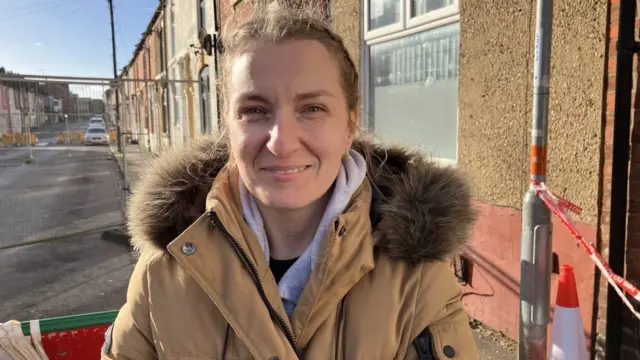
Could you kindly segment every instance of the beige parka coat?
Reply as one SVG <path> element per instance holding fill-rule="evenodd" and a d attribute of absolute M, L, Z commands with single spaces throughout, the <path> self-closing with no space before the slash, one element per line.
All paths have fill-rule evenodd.
<path fill-rule="evenodd" d="M 369 360 L 378 359 L 478 359 L 476 347 L 461 300 L 461 288 L 449 267 L 449 258 L 467 242 L 474 218 L 469 189 L 458 170 L 432 164 L 419 155 L 396 147 L 386 148 L 367 141 L 357 141 L 353 147 L 367 158 L 369 176 L 354 195 L 348 207 L 327 232 L 318 261 L 291 317 L 285 313 L 275 280 L 255 236 L 243 220 L 235 167 L 227 165 L 228 149 L 221 141 L 209 139 L 181 150 L 174 150 L 158 158 L 139 182 L 130 200 L 129 228 L 140 257 L 130 281 L 126 302 L 105 338 L 102 359 L 161 360 L 252 359 L 276 360 L 311 359 Z"/>

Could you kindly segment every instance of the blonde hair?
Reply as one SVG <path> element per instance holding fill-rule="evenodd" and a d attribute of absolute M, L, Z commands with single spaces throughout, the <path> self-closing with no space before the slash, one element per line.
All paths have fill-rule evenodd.
<path fill-rule="evenodd" d="M 349 111 L 357 109 L 359 105 L 359 77 L 356 66 L 351 57 L 341 37 L 332 31 L 327 19 L 327 12 L 322 7 L 308 3 L 300 5 L 291 3 L 282 4 L 275 1 L 265 5 L 260 5 L 257 1 L 251 16 L 246 20 L 240 23 L 230 21 L 222 33 L 222 46 L 224 50 L 224 55 L 222 61 L 222 75 L 223 83 L 219 90 L 223 94 L 222 103 L 225 103 L 225 80 L 235 58 L 248 50 L 252 45 L 262 42 L 276 43 L 291 40 L 310 40 L 317 41 L 325 47 L 338 64 L 341 80 L 341 84 Z"/>

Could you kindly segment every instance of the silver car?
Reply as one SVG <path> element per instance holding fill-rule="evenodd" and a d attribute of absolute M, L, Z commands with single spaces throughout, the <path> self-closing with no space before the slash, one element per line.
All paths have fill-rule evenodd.
<path fill-rule="evenodd" d="M 94 145 L 96 144 L 101 145 L 109 145 L 109 136 L 105 128 L 96 126 L 94 127 L 90 127 L 85 131 L 84 138 L 84 145 Z"/>

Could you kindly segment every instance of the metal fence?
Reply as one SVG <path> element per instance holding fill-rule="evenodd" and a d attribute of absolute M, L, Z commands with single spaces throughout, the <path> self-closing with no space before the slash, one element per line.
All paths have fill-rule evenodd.
<path fill-rule="evenodd" d="M 188 80 L 168 80 L 161 78 L 155 80 L 143 79 L 117 79 L 106 93 L 105 100 L 108 105 L 108 117 L 115 123 L 120 125 L 120 131 L 115 134 L 114 154 L 123 172 L 126 189 L 131 189 L 147 162 L 155 156 L 174 146 L 182 145 L 207 129 L 211 128 L 210 124 L 216 120 L 211 118 L 211 107 L 212 99 L 209 83 L 205 84 Z"/>
<path fill-rule="evenodd" d="M 123 227 L 124 221 L 124 207 L 128 191 L 138 178 L 147 161 L 170 147 L 186 142 L 205 127 L 199 119 L 201 114 L 210 114 L 210 98 L 195 95 L 200 92 L 208 94 L 208 84 L 199 86 L 198 82 L 139 79 L 111 79 L 1 74 L 0 79 L 0 226 L 4 233 L 0 240 L 0 249 L 74 236 L 98 233 Z"/>

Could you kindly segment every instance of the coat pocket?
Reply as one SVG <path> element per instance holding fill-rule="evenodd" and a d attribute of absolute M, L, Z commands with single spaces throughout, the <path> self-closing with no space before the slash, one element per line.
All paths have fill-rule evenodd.
<path fill-rule="evenodd" d="M 417 360 L 443 360 L 450 359 L 473 360 L 479 359 L 476 345 L 471 331 L 468 325 L 445 324 L 434 325 L 427 328 L 413 341 L 413 345 L 417 354 Z"/>

